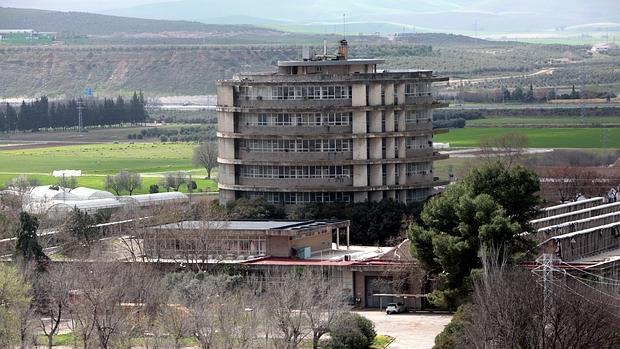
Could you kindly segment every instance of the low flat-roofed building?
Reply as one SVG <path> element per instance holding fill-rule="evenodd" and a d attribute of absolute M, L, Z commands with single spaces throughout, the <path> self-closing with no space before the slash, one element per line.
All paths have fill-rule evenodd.
<path fill-rule="evenodd" d="M 162 225 L 150 228 L 144 239 L 144 247 L 146 255 L 150 258 L 163 259 L 188 258 L 213 261 L 230 260 L 241 260 L 267 256 L 288 258 L 292 257 L 307 258 L 318 251 L 331 250 L 332 246 L 332 235 L 336 233 L 338 244 L 340 240 L 340 234 L 348 233 L 349 221 L 325 220 L 275 221 L 187 221 Z"/>

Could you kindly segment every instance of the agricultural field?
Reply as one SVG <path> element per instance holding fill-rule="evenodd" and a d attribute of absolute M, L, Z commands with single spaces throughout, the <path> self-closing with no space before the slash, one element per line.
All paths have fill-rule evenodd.
<path fill-rule="evenodd" d="M 490 116 L 482 119 L 468 120 L 466 124 L 469 127 L 535 127 L 539 126 L 546 127 L 556 127 L 560 128 L 567 127 L 620 127 L 620 116 L 601 116 L 593 117 L 589 116 L 582 118 L 577 116 L 565 117 L 525 117 L 503 116 Z"/>
<path fill-rule="evenodd" d="M 147 193 L 150 185 L 158 183 L 161 175 L 166 172 L 183 171 L 190 171 L 198 186 L 198 190 L 207 191 L 217 191 L 217 181 L 205 179 L 207 171 L 194 167 L 191 162 L 192 151 L 196 144 L 190 143 L 110 143 L 106 144 L 95 144 L 43 147 L 34 149 L 0 150 L 0 186 L 8 180 L 22 174 L 26 174 L 30 177 L 38 179 L 43 185 L 56 183 L 56 179 L 51 176 L 52 171 L 57 170 L 69 169 L 82 170 L 83 176 L 78 179 L 78 185 L 94 188 L 103 189 L 105 176 L 115 174 L 123 170 L 140 173 L 143 178 L 142 189 L 135 193 Z"/>
<path fill-rule="evenodd" d="M 451 147 L 475 147 L 479 146 L 480 140 L 487 138 L 494 138 L 506 133 L 522 133 L 528 135 L 528 147 L 534 148 L 620 148 L 620 128 L 610 128 L 606 129 L 600 128 L 510 128 L 496 127 L 494 128 L 473 128 L 451 129 L 449 133 L 435 136 L 434 141 L 442 143 L 449 143 Z"/>

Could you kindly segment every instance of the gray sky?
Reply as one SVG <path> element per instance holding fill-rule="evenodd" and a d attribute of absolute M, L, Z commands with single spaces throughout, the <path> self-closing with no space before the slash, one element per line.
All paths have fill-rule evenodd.
<path fill-rule="evenodd" d="M 0 0 L 0 6 L 5 7 L 32 8 L 52 10 L 73 11 L 100 11 L 128 7 L 145 4 L 163 2 L 170 0 Z"/>

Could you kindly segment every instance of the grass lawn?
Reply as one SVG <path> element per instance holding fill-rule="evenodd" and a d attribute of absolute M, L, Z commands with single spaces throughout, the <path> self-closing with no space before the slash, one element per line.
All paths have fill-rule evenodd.
<path fill-rule="evenodd" d="M 490 116 L 483 119 L 469 120 L 466 122 L 467 127 L 531 127 L 536 126 L 575 127 L 601 127 L 601 125 L 610 126 L 620 126 L 620 116 L 585 117 L 583 120 L 579 117 L 516 117 L 494 116 Z"/>
<path fill-rule="evenodd" d="M 44 185 L 56 183 L 56 179 L 50 175 L 54 170 L 71 169 L 82 170 L 83 176 L 78 178 L 79 185 L 103 190 L 105 175 L 119 173 L 122 169 L 143 174 L 143 188 L 135 193 L 148 193 L 149 186 L 159 182 L 158 175 L 165 172 L 182 171 L 190 171 L 199 188 L 205 191 L 212 191 L 217 190 L 217 183 L 213 180 L 206 180 L 205 170 L 197 168 L 191 164 L 192 151 L 196 144 L 188 143 L 121 143 L 117 144 L 101 144 L 79 145 L 16 150 L 0 150 L 0 185 L 22 173 L 37 179 Z"/>
<path fill-rule="evenodd" d="M 605 148 L 603 141 L 605 132 L 607 132 L 607 148 L 620 148 L 620 128 L 610 128 L 606 130 L 601 128 L 465 128 L 463 129 L 451 129 L 449 133 L 435 136 L 434 139 L 436 142 L 449 143 L 451 147 L 478 147 L 481 139 L 497 137 L 505 133 L 513 132 L 527 134 L 529 141 L 528 146 L 534 148 Z"/>

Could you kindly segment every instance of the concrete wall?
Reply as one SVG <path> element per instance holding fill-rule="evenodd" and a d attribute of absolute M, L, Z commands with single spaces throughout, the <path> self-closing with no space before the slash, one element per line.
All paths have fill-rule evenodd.
<path fill-rule="evenodd" d="M 291 248 L 291 242 L 288 236 L 268 236 L 267 241 L 267 254 L 276 257 L 291 257 L 292 253 Z"/>
<path fill-rule="evenodd" d="M 291 248 L 296 248 L 310 247 L 312 253 L 324 250 L 331 249 L 332 239 L 332 235 L 330 231 L 323 234 L 309 237 L 305 237 L 297 239 L 293 239 L 291 243 Z"/>

